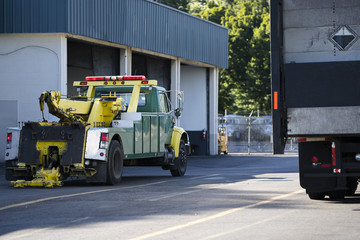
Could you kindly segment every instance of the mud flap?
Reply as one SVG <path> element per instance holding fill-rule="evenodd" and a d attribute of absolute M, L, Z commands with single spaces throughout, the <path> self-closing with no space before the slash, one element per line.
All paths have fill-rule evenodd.
<path fill-rule="evenodd" d="M 96 171 L 96 172 L 93 176 L 85 178 L 88 183 L 106 183 L 107 177 L 107 162 L 99 161 L 97 161 L 97 166 L 95 167 Z"/>

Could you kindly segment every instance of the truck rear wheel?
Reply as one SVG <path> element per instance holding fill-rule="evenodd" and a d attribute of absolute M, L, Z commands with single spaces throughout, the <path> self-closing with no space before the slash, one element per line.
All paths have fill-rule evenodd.
<path fill-rule="evenodd" d="M 176 177 L 178 176 L 182 176 L 185 174 L 187 167 L 187 160 L 186 149 L 185 144 L 183 140 L 180 140 L 179 149 L 179 154 L 178 158 L 175 159 L 175 166 L 170 170 L 172 175 L 172 176 Z"/>
<path fill-rule="evenodd" d="M 121 146 L 119 142 L 112 140 L 110 146 L 109 151 L 109 155 L 107 165 L 107 184 L 113 185 L 119 183 L 121 180 L 123 168 L 123 151 Z"/>

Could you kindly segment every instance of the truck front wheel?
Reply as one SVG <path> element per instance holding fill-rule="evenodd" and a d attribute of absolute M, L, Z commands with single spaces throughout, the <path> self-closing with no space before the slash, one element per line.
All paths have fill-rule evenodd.
<path fill-rule="evenodd" d="M 123 153 L 122 148 L 119 142 L 114 140 L 110 143 L 109 153 L 107 167 L 107 184 L 113 185 L 119 183 L 121 180 L 123 168 Z"/>
<path fill-rule="evenodd" d="M 180 140 L 179 149 L 179 154 L 178 158 L 175 159 L 175 165 L 171 170 L 170 169 L 172 176 L 176 177 L 178 176 L 182 176 L 185 174 L 187 167 L 187 158 L 185 142 L 182 140 Z"/>

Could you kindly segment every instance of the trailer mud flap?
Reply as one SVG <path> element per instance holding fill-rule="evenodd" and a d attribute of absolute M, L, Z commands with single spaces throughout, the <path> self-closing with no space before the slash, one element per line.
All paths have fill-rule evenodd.
<path fill-rule="evenodd" d="M 307 190 L 308 193 L 317 192 L 321 192 L 330 191 L 336 189 L 338 180 L 336 176 L 333 175 L 332 159 L 331 144 L 329 141 L 318 141 L 314 142 L 299 142 L 299 167 L 300 185 Z"/>

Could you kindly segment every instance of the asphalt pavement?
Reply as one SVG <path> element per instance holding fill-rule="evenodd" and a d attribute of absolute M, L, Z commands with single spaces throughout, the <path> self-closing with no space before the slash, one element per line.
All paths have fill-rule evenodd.
<path fill-rule="evenodd" d="M 192 157 L 188 157 L 188 169 L 185 177 L 171 177 L 170 171 L 165 171 L 158 167 L 125 167 L 122 181 L 119 185 L 113 186 L 87 184 L 82 180 L 67 181 L 63 187 L 49 189 L 41 188 L 14 189 L 4 179 L 3 165 L 0 165 L 0 239 L 155 239 L 313 239 L 356 239 L 359 235 L 358 223 L 360 219 L 360 194 L 342 201 L 311 201 L 299 185 L 298 176 L 297 155 L 274 156 L 270 155 L 260 155 L 229 154 L 231 155 Z"/>

